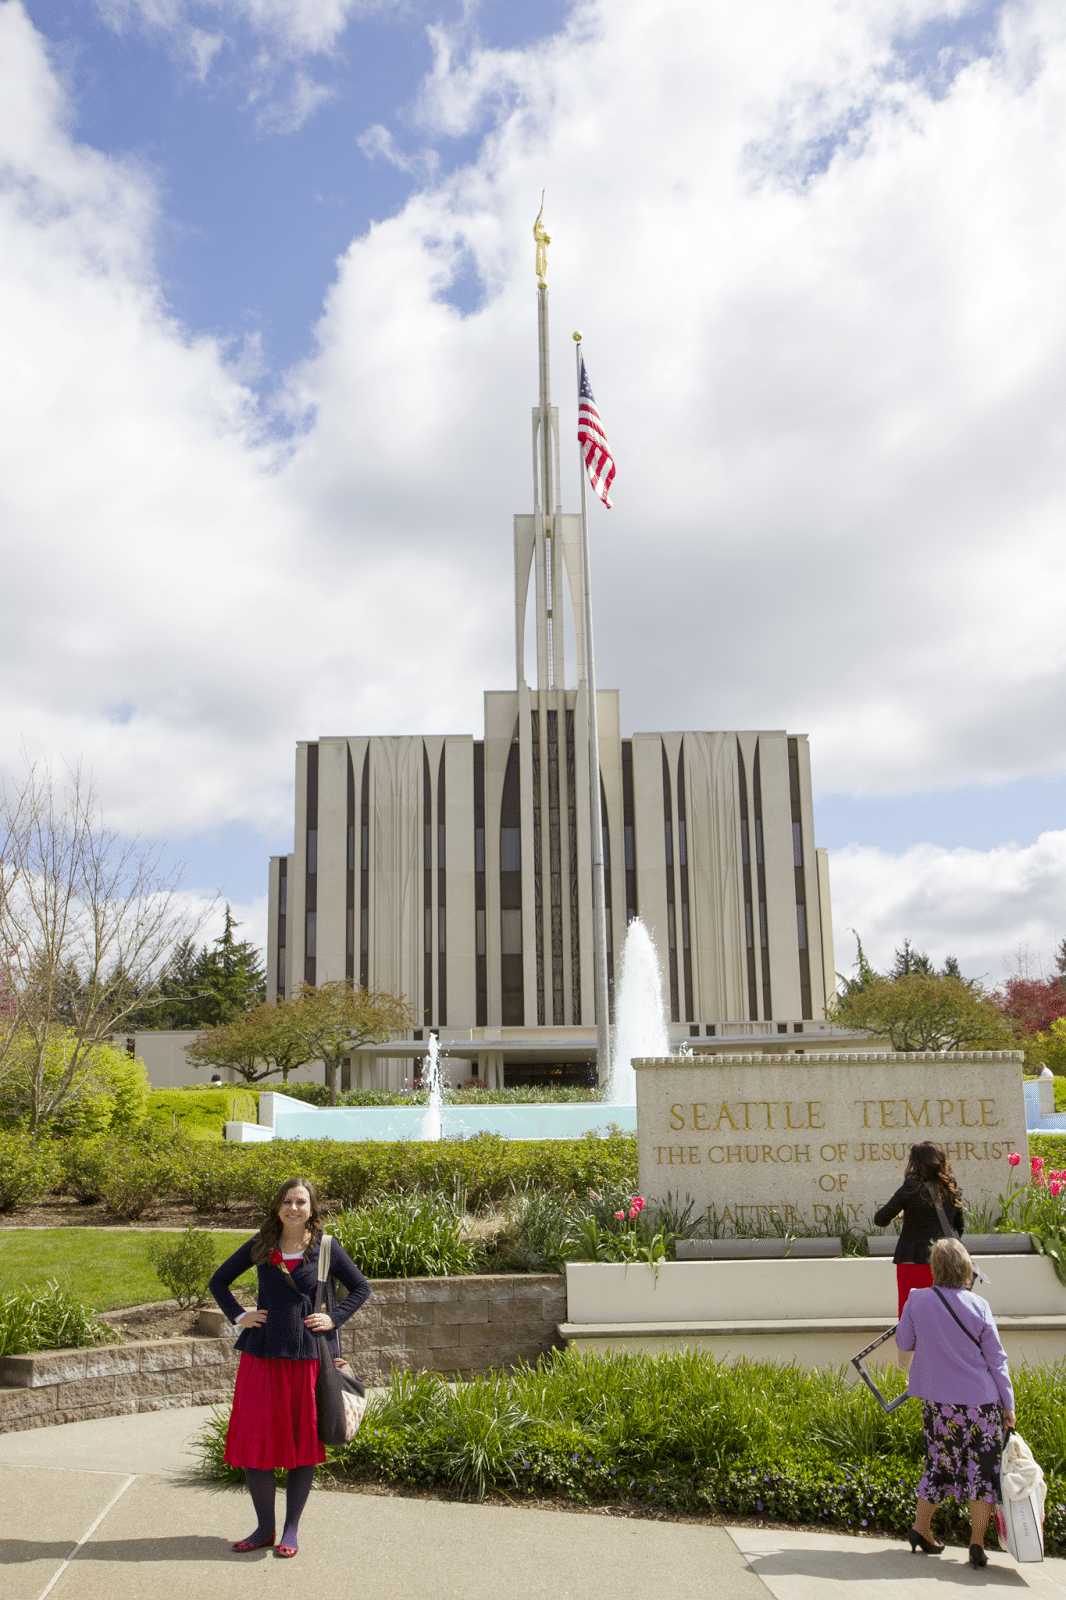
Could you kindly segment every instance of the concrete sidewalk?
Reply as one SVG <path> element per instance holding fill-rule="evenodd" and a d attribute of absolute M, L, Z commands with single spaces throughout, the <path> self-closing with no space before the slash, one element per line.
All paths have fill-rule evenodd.
<path fill-rule="evenodd" d="M 208 1409 L 192 1408 L 87 1422 L 0 1436 L 0 1486 L 6 1509 L 0 1549 L 0 1592 L 6 1600 L 111 1600 L 214 1600 L 233 1589 L 243 1569 L 262 1594 L 342 1590 L 349 1600 L 498 1600 L 502 1592 L 522 1600 L 642 1600 L 659 1593 L 683 1600 L 831 1600 L 847 1586 L 849 1600 L 944 1600 L 946 1588 L 978 1588 L 991 1596 L 1032 1594 L 1036 1600 L 1066 1600 L 1066 1561 L 1019 1569 L 996 1553 L 984 1573 L 970 1570 L 960 1550 L 931 1561 L 889 1541 L 760 1529 L 733 1529 L 572 1513 L 340 1493 L 313 1493 L 301 1525 L 301 1551 L 295 1562 L 279 1562 L 268 1552 L 238 1557 L 229 1545 L 251 1530 L 251 1507 L 243 1493 L 215 1489 L 191 1477 L 188 1447 Z"/>

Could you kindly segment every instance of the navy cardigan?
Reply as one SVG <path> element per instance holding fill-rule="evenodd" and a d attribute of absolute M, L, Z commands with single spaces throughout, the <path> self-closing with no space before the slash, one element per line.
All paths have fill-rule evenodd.
<path fill-rule="evenodd" d="M 317 1337 L 304 1326 L 304 1318 L 313 1314 L 317 1283 L 317 1248 L 291 1269 L 291 1283 L 284 1269 L 269 1264 L 257 1266 L 258 1282 L 257 1308 L 269 1312 L 264 1325 L 242 1329 L 236 1342 L 236 1349 L 265 1359 L 318 1360 Z M 325 1306 L 336 1328 L 348 1320 L 370 1297 L 370 1284 L 334 1238 L 331 1242 L 330 1268 Z M 232 1322 L 245 1311 L 228 1286 L 252 1267 L 251 1252 L 254 1239 L 250 1239 L 220 1265 L 210 1280 L 209 1291 Z M 332 1280 L 336 1276 L 351 1292 L 337 1305 Z M 339 1341 L 332 1339 L 339 1354 Z"/>
<path fill-rule="evenodd" d="M 924 1187 L 909 1179 L 874 1215 L 875 1226 L 884 1227 L 902 1210 L 903 1222 L 892 1260 L 898 1264 L 928 1264 L 932 1244 L 943 1235 L 937 1211 L 922 1191 Z M 949 1219 L 958 1235 L 964 1232 L 965 1221 L 962 1209 L 957 1206 Z"/>

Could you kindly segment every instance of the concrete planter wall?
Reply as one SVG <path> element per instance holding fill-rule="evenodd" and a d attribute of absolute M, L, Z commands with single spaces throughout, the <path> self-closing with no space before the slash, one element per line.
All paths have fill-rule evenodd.
<path fill-rule="evenodd" d="M 873 1337 L 895 1323 L 897 1302 L 895 1268 L 888 1258 L 871 1259 L 687 1261 L 662 1264 L 656 1272 L 643 1265 L 572 1263 L 567 1265 L 568 1319 L 559 1332 L 568 1345 L 591 1349 L 658 1350 L 682 1346 L 707 1350 L 720 1357 L 796 1361 L 805 1366 L 833 1365 L 846 1360 Z M 1013 1362 L 1055 1360 L 1066 1356 L 1066 1288 L 1059 1283 L 1050 1260 L 1032 1254 L 977 1258 L 992 1282 L 979 1288 L 996 1316 L 1005 1348 Z"/>
<path fill-rule="evenodd" d="M 971 1256 L 1033 1254 L 1031 1234 L 1025 1233 L 968 1234 L 963 1236 L 962 1242 Z M 893 1256 L 898 1239 L 897 1235 L 871 1235 L 866 1239 L 870 1256 Z"/>
<path fill-rule="evenodd" d="M 837 1238 L 811 1238 L 779 1239 L 758 1239 L 678 1240 L 676 1246 L 677 1261 L 720 1260 L 742 1260 L 840 1258 L 843 1254 L 841 1240 Z"/>
<path fill-rule="evenodd" d="M 357 1372 L 373 1384 L 387 1382 L 390 1369 L 434 1370 L 451 1377 L 468 1377 L 535 1358 L 558 1344 L 557 1327 L 566 1316 L 566 1286 L 561 1275 L 518 1275 L 373 1281 L 371 1302 L 342 1329 L 341 1346 Z M 76 1350 L 33 1353 L 0 1359 L 0 1432 L 16 1431 L 72 1421 L 175 1407 L 229 1402 L 237 1365 L 233 1326 L 217 1310 L 201 1313 L 200 1336 Z"/>

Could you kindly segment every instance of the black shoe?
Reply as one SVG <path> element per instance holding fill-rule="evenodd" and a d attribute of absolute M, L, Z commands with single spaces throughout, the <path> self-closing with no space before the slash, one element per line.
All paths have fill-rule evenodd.
<path fill-rule="evenodd" d="M 983 1547 L 975 1543 L 970 1545 L 969 1550 L 969 1564 L 976 1569 L 987 1567 L 987 1555 Z"/>
<path fill-rule="evenodd" d="M 912 1553 L 916 1553 L 919 1548 L 927 1555 L 940 1555 L 944 1549 L 944 1545 L 927 1539 L 916 1530 L 912 1528 L 906 1535 L 911 1545 Z"/>

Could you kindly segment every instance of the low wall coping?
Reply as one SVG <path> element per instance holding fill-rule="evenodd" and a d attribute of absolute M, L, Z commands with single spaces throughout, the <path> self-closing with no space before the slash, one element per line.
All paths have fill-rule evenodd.
<path fill-rule="evenodd" d="M 645 1338 L 655 1336 L 742 1334 L 796 1334 L 841 1331 L 882 1333 L 896 1325 L 885 1318 L 845 1317 L 839 1318 L 587 1323 L 562 1323 L 556 1326 L 559 1337 L 568 1343 L 585 1339 L 615 1337 Z M 1066 1334 L 1066 1316 L 1006 1316 L 997 1317 L 997 1327 L 1004 1331 L 1051 1331 Z"/>

